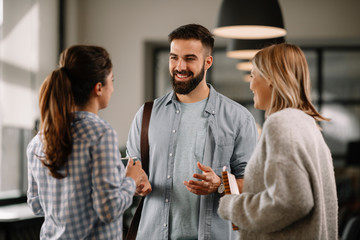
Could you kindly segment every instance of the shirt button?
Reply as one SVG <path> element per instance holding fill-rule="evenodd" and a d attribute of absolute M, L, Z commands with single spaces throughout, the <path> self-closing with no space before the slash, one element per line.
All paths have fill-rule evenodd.
<path fill-rule="evenodd" d="M 167 199 L 165 199 L 165 202 L 168 203 L 170 201 Z"/>
<path fill-rule="evenodd" d="M 179 110 L 176 110 L 177 115 L 179 112 Z"/>
<path fill-rule="evenodd" d="M 171 131 L 174 133 L 177 131 L 175 129 Z"/>
<path fill-rule="evenodd" d="M 173 154 L 171 153 L 169 154 L 170 158 Z"/>
<path fill-rule="evenodd" d="M 166 227 L 167 227 L 167 224 L 165 222 L 163 226 Z"/>
<path fill-rule="evenodd" d="M 166 177 L 169 179 L 172 177 L 169 175 Z"/>

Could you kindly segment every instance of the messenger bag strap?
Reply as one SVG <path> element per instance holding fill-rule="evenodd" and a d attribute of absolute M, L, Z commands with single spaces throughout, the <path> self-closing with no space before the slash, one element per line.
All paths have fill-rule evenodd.
<path fill-rule="evenodd" d="M 151 102 L 146 102 L 144 106 L 142 122 L 141 131 L 140 147 L 141 155 L 142 166 L 147 175 L 149 176 L 149 148 L 148 133 L 149 125 L 151 114 L 153 103 L 153 101 L 149 101 Z M 146 197 L 142 197 L 140 202 L 137 208 L 133 218 L 130 225 L 128 232 L 126 236 L 126 240 L 135 240 L 136 238 L 142 210 L 143 206 L 144 198 Z"/>

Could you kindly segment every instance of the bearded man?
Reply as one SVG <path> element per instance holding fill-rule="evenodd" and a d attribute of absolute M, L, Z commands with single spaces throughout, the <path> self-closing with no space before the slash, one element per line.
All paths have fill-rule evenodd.
<path fill-rule="evenodd" d="M 189 24 L 180 27 L 171 32 L 168 37 L 170 45 L 169 64 L 169 69 L 172 80 L 173 90 L 164 96 L 154 100 L 153 109 L 149 126 L 149 181 L 153 190 L 145 199 L 138 231 L 137 238 L 141 240 L 156 239 L 234 239 L 236 234 L 232 229 L 230 222 L 222 220 L 217 214 L 218 203 L 222 192 L 221 171 L 224 166 L 234 174 L 241 192 L 245 167 L 256 145 L 257 133 L 254 119 L 247 109 L 219 93 L 206 81 L 206 74 L 213 62 L 212 52 L 214 45 L 213 35 L 205 27 L 195 24 Z M 143 105 L 137 113 L 130 129 L 127 145 L 127 152 L 128 156 L 140 158 L 140 136 Z"/>

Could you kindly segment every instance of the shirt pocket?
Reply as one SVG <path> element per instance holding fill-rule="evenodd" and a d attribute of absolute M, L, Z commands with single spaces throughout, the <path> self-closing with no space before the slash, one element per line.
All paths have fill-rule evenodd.
<path fill-rule="evenodd" d="M 215 167 L 218 169 L 222 169 L 225 165 L 229 170 L 230 166 L 230 160 L 233 154 L 234 148 L 234 139 L 230 137 L 219 137 L 216 142 L 215 150 L 214 152 L 214 156 L 215 162 L 216 160 Z"/>

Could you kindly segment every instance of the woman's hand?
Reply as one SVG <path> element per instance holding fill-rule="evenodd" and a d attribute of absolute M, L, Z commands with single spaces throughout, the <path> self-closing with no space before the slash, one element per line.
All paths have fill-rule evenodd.
<path fill-rule="evenodd" d="M 151 192 L 152 190 L 151 185 L 145 172 L 142 168 L 141 163 L 140 161 L 136 161 L 135 164 L 132 158 L 130 158 L 127 165 L 126 170 L 126 176 L 134 179 L 136 184 L 136 195 L 145 196 Z"/>

